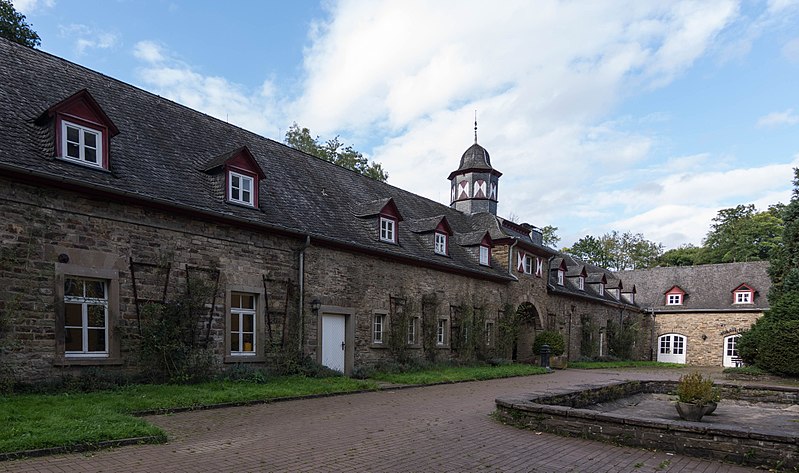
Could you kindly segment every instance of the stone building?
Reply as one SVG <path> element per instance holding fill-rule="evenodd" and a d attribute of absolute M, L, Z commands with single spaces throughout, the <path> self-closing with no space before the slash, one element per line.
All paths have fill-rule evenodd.
<path fill-rule="evenodd" d="M 767 294 L 770 287 L 770 280 L 767 272 L 768 261 L 749 262 L 675 267 L 660 267 L 646 270 L 624 271 L 617 274 L 626 282 L 634 283 L 638 293 L 638 304 L 655 318 L 652 337 L 657 361 L 681 363 L 708 366 L 736 366 L 740 364 L 736 344 L 742 332 L 746 331 L 768 308 Z"/>
<path fill-rule="evenodd" d="M 500 172 L 492 166 L 488 152 L 474 140 L 449 177 L 452 201 L 450 207 L 371 179 L 54 56 L 0 39 L 0 280 L 0 364 L 19 381 L 44 380 L 90 367 L 136 371 L 142 338 L 165 307 L 179 307 L 183 330 L 178 335 L 211 354 L 218 366 L 245 362 L 269 367 L 277 354 L 297 353 L 347 373 L 382 360 L 419 357 L 430 359 L 506 357 L 531 362 L 534 336 L 543 329 L 558 330 L 569 340 L 567 354 L 573 360 L 592 350 L 600 354 L 608 349 L 604 331 L 609 321 L 629 321 L 643 328 L 649 317 L 620 291 L 623 282 L 604 269 L 583 265 L 544 246 L 537 228 L 497 217 Z M 639 330 L 639 346 L 649 346 L 649 330 Z"/>

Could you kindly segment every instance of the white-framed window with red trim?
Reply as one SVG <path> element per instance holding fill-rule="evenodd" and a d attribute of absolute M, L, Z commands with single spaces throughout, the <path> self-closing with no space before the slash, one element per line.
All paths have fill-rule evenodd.
<path fill-rule="evenodd" d="M 564 284 L 565 273 L 563 270 L 559 269 L 557 272 L 557 284 L 561 286 L 565 285 Z"/>
<path fill-rule="evenodd" d="M 86 126 L 64 119 L 61 120 L 60 145 L 60 157 L 69 160 L 95 167 L 104 168 L 103 149 L 104 136 L 102 130 Z"/>
<path fill-rule="evenodd" d="M 379 236 L 381 241 L 392 243 L 397 243 L 397 235 L 396 231 L 397 223 L 395 219 L 390 218 L 381 216 L 380 219 L 380 234 Z"/>
<path fill-rule="evenodd" d="M 753 303 L 753 291 L 749 290 L 739 290 L 734 292 L 734 304 L 749 304 Z"/>
<path fill-rule="evenodd" d="M 230 170 L 227 177 L 228 183 L 228 201 L 235 203 L 255 207 L 255 177 L 238 172 Z"/>
<path fill-rule="evenodd" d="M 585 277 L 581 275 L 581 276 L 578 277 L 578 289 L 581 290 L 585 290 Z"/>
<path fill-rule="evenodd" d="M 490 266 L 490 252 L 491 254 L 490 247 L 484 245 L 480 245 L 479 250 L 479 261 L 480 265 L 486 266 Z"/>
<path fill-rule="evenodd" d="M 448 253 L 448 235 L 444 233 L 436 231 L 434 234 L 434 252 L 437 254 L 446 256 Z"/>
<path fill-rule="evenodd" d="M 682 305 L 682 297 L 683 295 L 679 293 L 670 293 L 672 294 L 667 294 L 666 305 Z"/>

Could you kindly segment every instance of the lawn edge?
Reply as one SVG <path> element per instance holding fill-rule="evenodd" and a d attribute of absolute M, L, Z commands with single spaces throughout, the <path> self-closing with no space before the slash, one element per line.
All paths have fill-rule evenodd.
<path fill-rule="evenodd" d="M 77 453 L 102 450 L 103 449 L 135 445 L 150 444 L 158 444 L 167 442 L 167 434 L 149 436 L 93 442 L 88 442 L 62 446 L 58 446 L 4 453 L 0 453 L 0 462 L 53 455 L 65 453 Z"/>

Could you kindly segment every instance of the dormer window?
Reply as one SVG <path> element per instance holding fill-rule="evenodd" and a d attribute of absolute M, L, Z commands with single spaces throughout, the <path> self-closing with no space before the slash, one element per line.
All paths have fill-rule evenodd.
<path fill-rule="evenodd" d="M 255 177 L 245 175 L 232 171 L 228 171 L 228 201 L 235 203 L 254 207 L 254 187 Z"/>
<path fill-rule="evenodd" d="M 380 240 L 386 242 L 392 243 L 396 243 L 396 221 L 390 218 L 384 217 L 380 217 Z"/>
<path fill-rule="evenodd" d="M 682 294 L 677 293 L 675 294 L 668 294 L 667 297 L 666 305 L 682 305 Z"/>
<path fill-rule="evenodd" d="M 579 276 L 578 279 L 578 289 L 580 290 L 584 290 L 585 288 L 585 277 L 583 276 Z"/>
<path fill-rule="evenodd" d="M 604 296 L 604 284 L 599 283 L 601 284 L 598 285 L 598 292 L 600 296 Z"/>
<path fill-rule="evenodd" d="M 446 256 L 448 253 L 448 236 L 444 233 L 438 232 L 434 232 L 434 252 L 437 254 Z"/>
<path fill-rule="evenodd" d="M 480 265 L 486 266 L 490 266 L 490 248 L 485 245 L 480 245 L 479 250 L 479 259 Z"/>
<path fill-rule="evenodd" d="M 733 290 L 733 304 L 752 304 L 754 297 L 754 290 L 745 284 L 740 285 L 740 286 Z"/>
<path fill-rule="evenodd" d="M 102 155 L 102 150 L 103 136 L 101 131 L 86 127 L 66 120 L 61 120 L 61 143 L 62 157 L 95 167 L 103 167 Z"/>
<path fill-rule="evenodd" d="M 557 273 L 557 281 L 558 285 L 563 286 L 564 284 L 565 272 L 562 270 L 558 270 Z"/>

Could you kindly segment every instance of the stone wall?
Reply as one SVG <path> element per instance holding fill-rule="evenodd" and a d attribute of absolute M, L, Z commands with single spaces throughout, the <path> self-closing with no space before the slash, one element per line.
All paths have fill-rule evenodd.
<path fill-rule="evenodd" d="M 751 326 L 763 313 L 757 312 L 710 312 L 708 313 L 665 313 L 657 314 L 655 318 L 655 343 L 660 335 L 674 333 L 686 336 L 686 364 L 702 366 L 722 366 L 724 347 L 724 338 L 728 336 L 738 334 L 748 330 Z"/>

